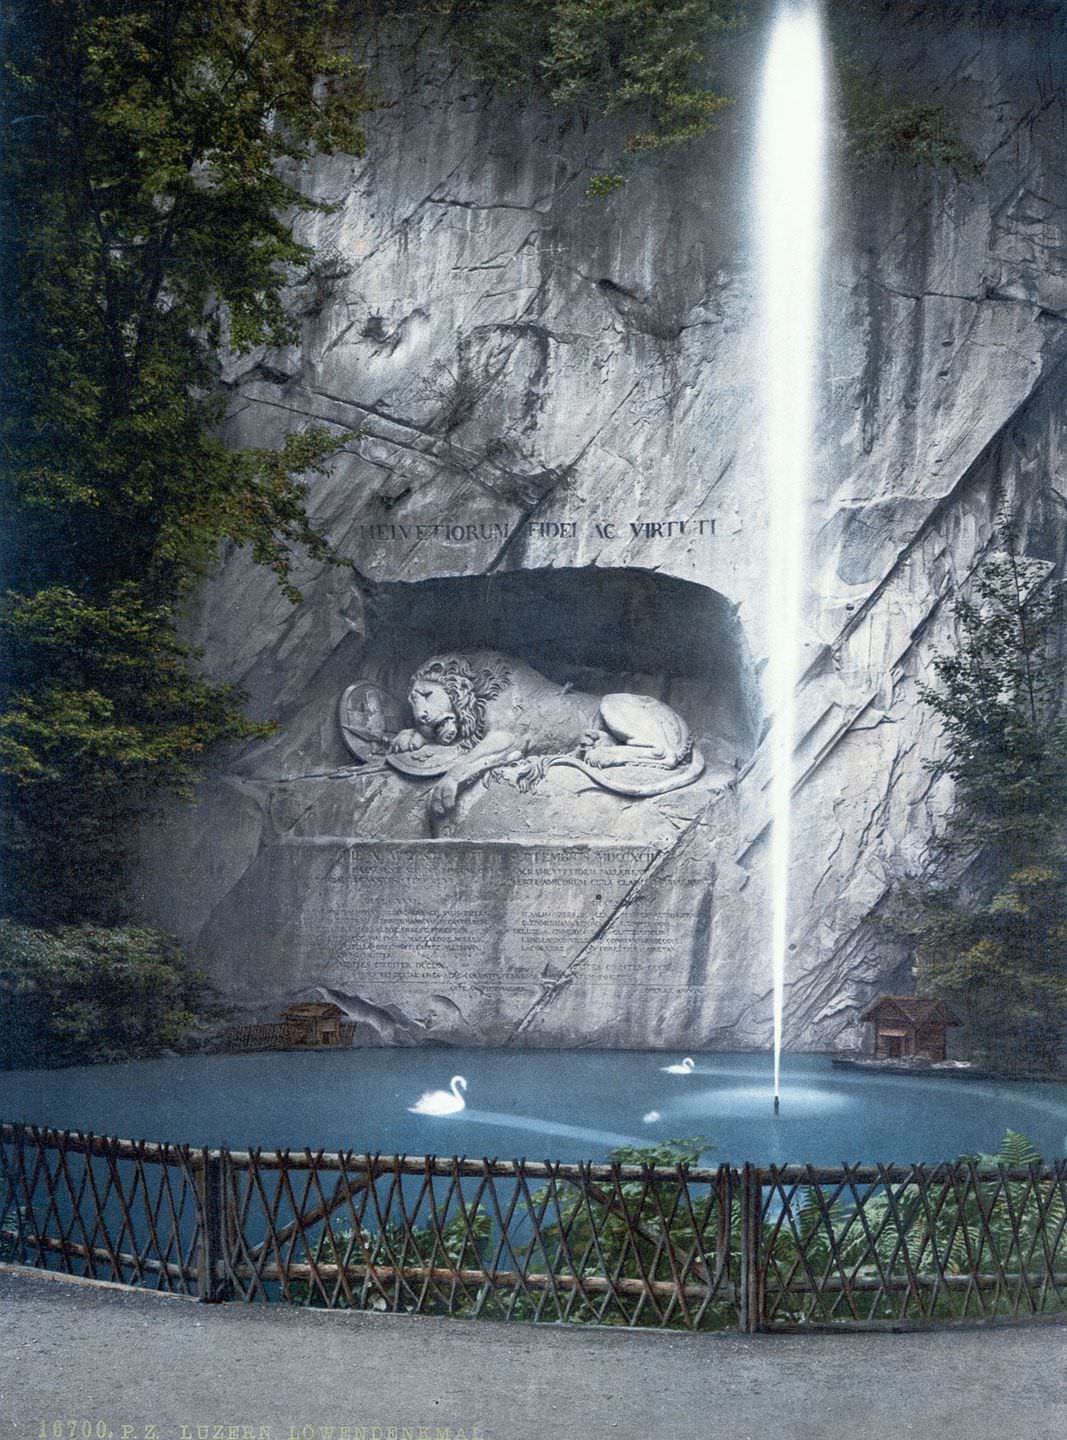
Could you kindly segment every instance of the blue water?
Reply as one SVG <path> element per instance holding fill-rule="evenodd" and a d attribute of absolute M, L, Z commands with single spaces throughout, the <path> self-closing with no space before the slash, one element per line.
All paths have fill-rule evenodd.
<path fill-rule="evenodd" d="M 660 1067 L 681 1056 L 638 1052 L 521 1052 L 497 1050 L 377 1049 L 152 1060 L 119 1065 L 0 1074 L 0 1118 L 123 1136 L 243 1149 L 258 1146 L 561 1160 L 604 1159 L 616 1145 L 646 1145 L 681 1135 L 707 1138 L 706 1163 L 933 1162 L 966 1153 L 995 1152 L 1007 1128 L 1025 1133 L 1049 1161 L 1067 1154 L 1067 1085 L 878 1075 L 835 1069 L 824 1056 L 784 1056 L 780 1117 L 773 1118 L 770 1056 L 750 1054 L 698 1056 L 690 1076 L 665 1075 Z M 468 1079 L 467 1108 L 455 1117 L 411 1115 L 407 1109 L 425 1089 L 446 1089 L 454 1073 Z M 642 1116 L 655 1109 L 661 1118 L 645 1124 Z"/>

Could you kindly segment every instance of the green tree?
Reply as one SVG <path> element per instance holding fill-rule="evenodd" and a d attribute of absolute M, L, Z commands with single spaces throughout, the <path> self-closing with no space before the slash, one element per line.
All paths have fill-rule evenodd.
<path fill-rule="evenodd" d="M 132 927 L 63 926 L 47 930 L 31 928 L 0 919 L 0 1067 L 52 1066 L 122 1060 L 154 1055 L 163 1047 L 187 1049 L 199 1023 L 219 1018 L 219 1007 L 204 977 L 184 960 L 175 941 L 155 930 Z"/>
<path fill-rule="evenodd" d="M 295 599 L 291 563 L 297 547 L 324 561 L 333 557 L 307 517 L 303 477 L 318 468 L 346 438 L 314 427 L 288 436 L 279 450 L 228 450 L 216 434 L 225 396 L 219 381 L 219 347 L 241 350 L 291 339 L 282 289 L 310 258 L 291 232 L 294 213 L 315 207 L 289 183 L 296 164 L 315 151 L 362 150 L 361 115 L 368 105 L 360 72 L 330 45 L 333 0 L 14 0 L 2 22 L 5 65 L 3 186 L 6 222 L 0 254 L 6 311 L 0 344 L 0 503 L 7 541 L 1 627 L 0 756 L 6 905 L 32 920 L 110 917 L 120 908 L 121 844 L 136 815 L 162 791 L 184 788 L 209 744 L 252 734 L 233 693 L 196 675 L 175 630 L 177 608 L 224 538 L 248 547 Z"/>
<path fill-rule="evenodd" d="M 923 700 L 942 720 L 947 742 L 946 754 L 934 767 L 935 772 L 952 776 L 956 787 L 956 805 L 946 845 L 959 852 L 990 845 L 1009 868 L 1040 862 L 1062 849 L 1064 816 L 1067 812 L 1067 722 L 1062 709 L 1064 670 L 1056 649 L 1062 634 L 1067 586 L 1051 578 L 1048 565 L 1021 556 L 1012 528 L 1003 524 L 996 533 L 995 546 L 974 577 L 973 598 L 958 599 L 955 609 L 959 640 L 953 651 L 934 660 L 935 685 L 922 687 Z"/>
<path fill-rule="evenodd" d="M 1023 557 L 1010 527 L 1001 526 L 994 550 L 975 576 L 972 596 L 956 602 L 958 647 L 934 660 L 935 685 L 922 687 L 923 701 L 942 719 L 946 741 L 945 755 L 931 768 L 955 781 L 955 803 L 940 846 L 943 858 L 971 861 L 971 880 L 952 890 L 926 888 L 910 897 L 919 901 L 900 925 L 917 940 L 919 990 L 945 999 L 962 1014 L 975 1052 L 986 1062 L 1010 1069 L 1055 1065 L 1067 1019 L 1067 894 L 1064 835 L 1067 812 L 1067 722 L 1062 711 L 1063 669 L 1057 649 L 1062 633 L 1066 587 L 1049 576 L 1047 566 Z"/>

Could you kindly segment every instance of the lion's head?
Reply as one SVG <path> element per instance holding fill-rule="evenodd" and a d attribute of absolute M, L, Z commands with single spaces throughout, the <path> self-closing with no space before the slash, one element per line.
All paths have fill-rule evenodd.
<path fill-rule="evenodd" d="M 456 654 L 432 657 L 418 669 L 412 679 L 408 697 L 417 729 L 429 740 L 442 744 L 457 744 L 468 750 L 486 734 L 486 702 L 496 697 L 506 688 L 510 678 L 506 666 L 499 664 L 474 669 L 466 657 Z"/>

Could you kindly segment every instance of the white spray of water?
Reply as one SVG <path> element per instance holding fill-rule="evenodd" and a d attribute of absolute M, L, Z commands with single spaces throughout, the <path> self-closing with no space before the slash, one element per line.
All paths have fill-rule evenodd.
<path fill-rule="evenodd" d="M 775 1101 L 779 1096 L 784 978 L 789 916 L 789 873 L 791 853 L 791 806 L 796 723 L 795 696 L 800 667 L 805 531 L 814 425 L 822 207 L 825 176 L 826 85 L 822 20 L 818 0 L 782 0 L 773 20 L 761 87 L 757 167 L 757 226 L 762 339 L 761 372 L 766 493 L 770 508 L 767 605 L 770 618 L 766 697 L 772 715 L 770 883 L 771 891 Z"/>

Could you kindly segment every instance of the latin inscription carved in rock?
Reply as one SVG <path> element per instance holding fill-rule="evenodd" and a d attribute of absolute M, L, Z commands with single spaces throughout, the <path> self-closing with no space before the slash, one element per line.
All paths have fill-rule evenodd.
<path fill-rule="evenodd" d="M 636 847 L 540 847 L 388 842 L 352 845 L 330 874 L 324 925 L 313 939 L 336 984 L 361 988 L 424 985 L 438 990 L 470 985 L 486 991 L 528 987 L 560 971 L 590 946 L 590 974 L 608 981 L 615 966 L 631 968 L 636 961 L 664 962 L 687 948 L 703 886 L 694 882 L 662 884 L 654 877 L 661 851 Z"/>

